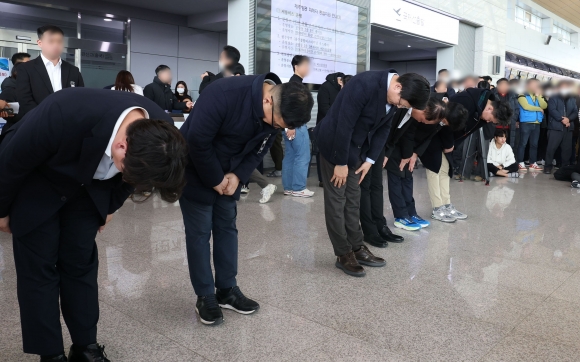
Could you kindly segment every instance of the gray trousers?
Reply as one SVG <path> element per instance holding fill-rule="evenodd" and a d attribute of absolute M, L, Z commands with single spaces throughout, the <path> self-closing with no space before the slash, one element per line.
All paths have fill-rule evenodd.
<path fill-rule="evenodd" d="M 333 176 L 335 165 L 331 164 L 321 154 L 320 159 L 320 165 L 324 190 L 324 195 L 325 217 L 327 230 L 336 256 L 341 256 L 346 254 L 353 250 L 359 249 L 363 244 L 363 234 L 359 223 L 359 219 L 361 192 L 359 185 L 360 176 L 355 174 L 355 168 L 349 168 L 346 184 L 339 188 L 335 187 L 330 181 Z"/>
<path fill-rule="evenodd" d="M 560 146 L 561 152 L 562 166 L 566 166 L 570 164 L 570 158 L 572 151 L 572 145 L 573 131 L 565 130 L 567 131 L 548 130 L 548 142 L 547 146 L 545 164 L 551 167 L 555 152 Z"/>
<path fill-rule="evenodd" d="M 250 176 L 249 181 L 250 182 L 256 182 L 261 188 L 265 188 L 269 183 L 266 177 L 256 169 L 254 169 Z"/>

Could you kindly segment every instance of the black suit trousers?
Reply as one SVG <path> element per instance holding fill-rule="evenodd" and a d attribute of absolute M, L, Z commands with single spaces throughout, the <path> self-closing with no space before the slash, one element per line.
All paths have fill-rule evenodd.
<path fill-rule="evenodd" d="M 67 201 L 61 209 L 40 226 L 29 233 L 19 237 L 13 237 L 14 254 L 17 277 L 17 291 L 20 310 L 24 353 L 47 355 L 60 353 L 64 350 L 60 319 L 59 302 L 60 296 L 60 309 L 74 344 L 85 345 L 95 343 L 99 316 L 97 276 L 98 264 L 98 253 L 95 239 L 101 220 L 98 211 L 86 190 L 83 188 Z"/>
<path fill-rule="evenodd" d="M 384 216 L 383 177 L 383 162 L 385 153 L 384 148 L 379 155 L 374 165 L 373 164 L 361 184 L 360 219 L 362 230 L 365 235 L 378 235 L 378 230 L 382 228 L 386 224 L 386 220 Z"/>

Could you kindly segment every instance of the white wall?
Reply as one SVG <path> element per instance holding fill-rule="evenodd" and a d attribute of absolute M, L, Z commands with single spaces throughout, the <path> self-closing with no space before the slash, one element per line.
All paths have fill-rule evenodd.
<path fill-rule="evenodd" d="M 138 19 L 131 19 L 131 71 L 137 84 L 144 86 L 152 82 L 155 75 L 154 70 L 159 64 L 164 64 L 170 67 L 173 73 L 173 87 L 176 82 L 182 80 L 186 82 L 193 98 L 197 99 L 199 86 L 201 80 L 200 76 L 204 71 L 218 72 L 218 60 L 219 54 L 226 42 L 227 35 L 223 33 L 212 32 Z"/>
<path fill-rule="evenodd" d="M 507 28 L 506 51 L 510 52 L 574 71 L 580 72 L 580 48 L 563 43 L 553 37 L 549 45 L 545 45 L 546 35 L 530 29 L 525 29 L 524 26 L 512 20 L 507 20 Z"/>

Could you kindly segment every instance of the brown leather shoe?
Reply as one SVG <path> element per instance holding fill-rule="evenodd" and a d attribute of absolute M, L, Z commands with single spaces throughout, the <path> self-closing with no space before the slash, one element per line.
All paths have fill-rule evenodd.
<path fill-rule="evenodd" d="M 345 273 L 352 276 L 358 277 L 362 277 L 366 275 L 364 269 L 358 262 L 353 251 L 341 256 L 338 256 L 336 261 L 335 266 L 340 269 Z"/>
<path fill-rule="evenodd" d="M 386 265 L 386 261 L 379 257 L 374 256 L 370 250 L 363 244 L 360 249 L 354 253 L 355 257 L 359 264 L 365 265 L 373 267 L 381 267 Z"/>

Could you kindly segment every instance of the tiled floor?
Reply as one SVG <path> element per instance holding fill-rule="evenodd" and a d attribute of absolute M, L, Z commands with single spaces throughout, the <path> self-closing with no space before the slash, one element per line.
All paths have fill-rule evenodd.
<path fill-rule="evenodd" d="M 127 202 L 104 233 L 99 235 L 101 316 L 98 335 L 112 361 L 496 361 L 580 361 L 580 353 L 580 194 L 549 176 L 527 174 L 519 180 L 493 179 L 490 187 L 470 181 L 452 183 L 452 198 L 458 209 L 470 215 L 468 221 L 445 224 L 436 222 L 420 232 L 401 232 L 407 241 L 372 251 L 388 260 L 386 268 L 368 269 L 366 278 L 350 278 L 334 267 L 334 258 L 324 225 L 322 194 L 314 177 L 309 180 L 316 195 L 311 199 L 284 197 L 279 190 L 269 204 L 259 205 L 259 187 L 251 184 L 251 192 L 238 206 L 240 241 L 238 282 L 244 292 L 260 302 L 263 308 L 253 316 L 242 316 L 226 310 L 222 327 L 202 327 L 194 312 L 195 297 L 188 276 L 183 227 L 179 207 L 155 200 L 139 205 Z M 11 241 L 5 234 L 0 239 L 0 361 L 37 361 L 22 353 Z M 419 213 L 427 218 L 430 208 L 423 168 L 415 176 L 415 195 Z M 392 222 L 392 214 L 387 199 L 384 212 Z"/>

